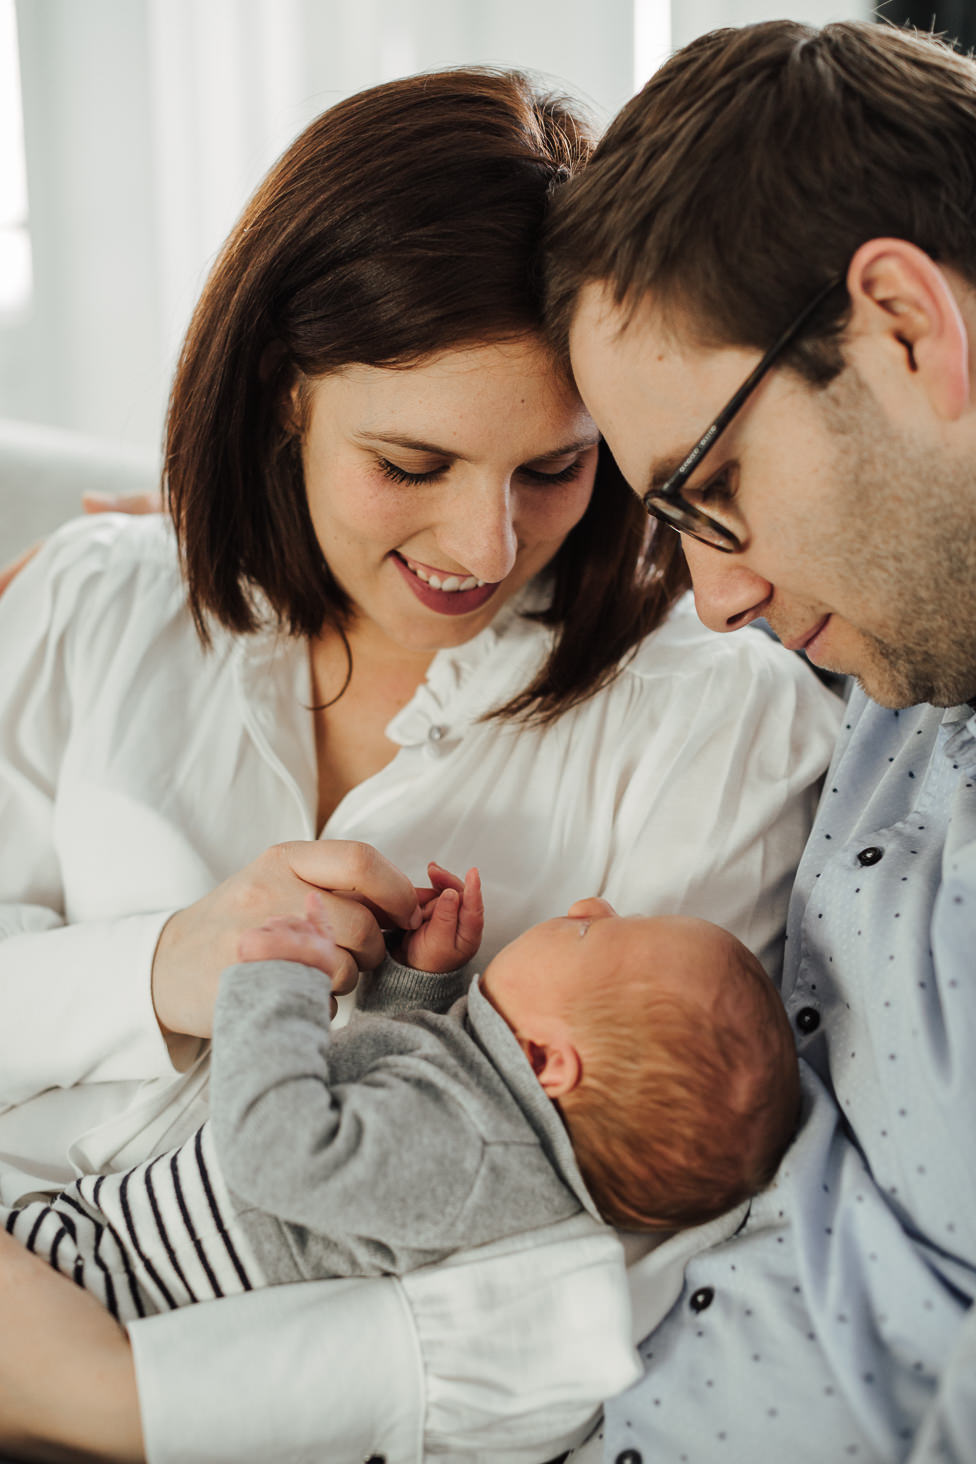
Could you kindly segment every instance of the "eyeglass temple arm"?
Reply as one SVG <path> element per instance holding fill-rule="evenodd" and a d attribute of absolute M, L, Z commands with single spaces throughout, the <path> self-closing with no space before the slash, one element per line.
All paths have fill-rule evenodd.
<path fill-rule="evenodd" d="M 689 453 L 672 478 L 672 491 L 678 491 L 736 414 L 766 373 L 772 363 L 800 331 L 823 301 L 844 282 L 845 276 L 833 278 L 821 289 L 779 336 Z M 660 491 L 652 490 L 642 496 L 645 507 L 650 499 L 662 496 Z"/>

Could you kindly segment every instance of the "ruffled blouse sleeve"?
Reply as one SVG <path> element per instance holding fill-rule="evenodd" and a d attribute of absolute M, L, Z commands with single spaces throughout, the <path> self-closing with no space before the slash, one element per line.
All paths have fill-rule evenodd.
<path fill-rule="evenodd" d="M 123 583 L 113 561 L 114 515 L 101 522 L 77 521 L 54 535 L 0 599 L 0 949 L 0 1106 L 16 1103 L 50 1087 L 169 1074 L 174 1071 L 153 1011 L 148 976 L 158 935 L 169 912 L 161 910 L 69 924 L 57 836 L 67 814 L 58 795 L 65 761 L 84 756 L 73 737 L 79 666 L 89 688 L 105 684 L 121 637 L 137 623 L 143 583 Z M 138 733 L 138 707 L 132 707 L 132 733 Z"/>

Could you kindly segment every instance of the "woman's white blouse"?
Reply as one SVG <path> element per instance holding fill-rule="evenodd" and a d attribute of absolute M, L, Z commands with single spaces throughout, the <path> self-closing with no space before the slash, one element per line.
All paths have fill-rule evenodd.
<path fill-rule="evenodd" d="M 199 898 L 276 841 L 315 838 L 316 775 L 308 656 L 303 643 L 271 632 L 236 638 L 217 631 L 211 651 L 202 650 L 186 607 L 171 530 L 162 519 L 103 516 L 66 525 L 0 599 L 0 1196 L 5 1203 L 40 1185 L 61 1184 L 81 1170 L 123 1167 L 183 1138 L 204 1116 L 207 1054 L 176 1072 L 154 1018 L 148 979 L 155 942 L 169 913 Z M 429 858 L 459 871 L 477 863 L 486 888 L 487 930 L 479 964 L 525 927 L 585 895 L 604 894 L 621 912 L 695 912 L 730 927 L 776 972 L 788 893 L 837 726 L 838 703 L 800 662 L 759 632 L 722 638 L 705 630 L 685 603 L 648 639 L 612 685 L 543 730 L 478 719 L 526 684 L 544 653 L 550 633 L 508 607 L 472 642 L 436 656 L 425 683 L 386 729 L 399 751 L 388 765 L 342 800 L 322 836 L 369 841 L 421 884 Z"/>

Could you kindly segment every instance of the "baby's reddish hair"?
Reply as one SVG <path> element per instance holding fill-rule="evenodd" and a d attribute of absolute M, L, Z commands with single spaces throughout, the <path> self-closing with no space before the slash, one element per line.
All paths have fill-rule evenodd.
<path fill-rule="evenodd" d="M 599 983 L 573 1014 L 583 1071 L 579 1086 L 559 1102 L 580 1169 L 601 1214 L 610 1223 L 625 1230 L 677 1229 L 709 1221 L 767 1186 L 795 1131 L 799 1108 L 799 1075 L 794 1040 L 779 994 L 755 957 L 730 934 L 711 1000 L 702 1001 L 700 994 L 662 991 L 654 973 L 622 972 L 619 984 Z"/>

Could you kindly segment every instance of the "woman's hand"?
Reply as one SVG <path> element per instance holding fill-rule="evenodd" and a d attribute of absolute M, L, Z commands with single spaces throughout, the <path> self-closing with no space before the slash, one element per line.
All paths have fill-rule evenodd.
<path fill-rule="evenodd" d="M 386 954 L 382 928 L 417 929 L 422 919 L 415 888 L 402 872 L 366 843 L 332 840 L 277 844 L 202 899 L 171 917 L 162 931 L 153 962 L 152 991 L 157 1017 L 166 1036 L 209 1037 L 220 972 L 238 960 L 242 935 L 277 915 L 305 917 L 308 889 L 321 891 L 324 915 L 339 950 L 331 985 L 336 994 L 353 990 L 360 970 L 374 969 Z"/>
<path fill-rule="evenodd" d="M 41 1460 L 53 1464 L 79 1464 L 83 1461 L 112 1461 L 116 1464 L 141 1464 L 144 1454 L 135 1372 L 127 1336 L 95 1298 L 55 1271 L 0 1229 L 0 1322 L 5 1343 L 0 1349 L 0 1452 L 26 1460 Z"/>

